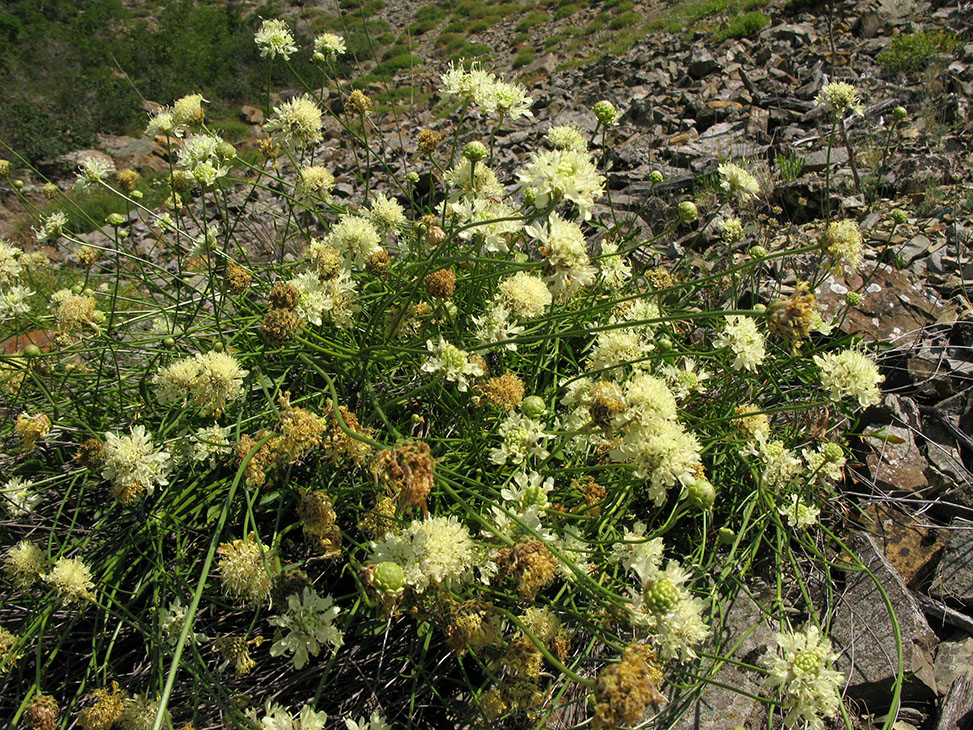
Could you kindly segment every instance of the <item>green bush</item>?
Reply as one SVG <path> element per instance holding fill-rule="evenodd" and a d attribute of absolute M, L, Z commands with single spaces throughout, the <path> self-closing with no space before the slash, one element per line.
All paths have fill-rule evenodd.
<path fill-rule="evenodd" d="M 730 20 L 726 28 L 720 30 L 714 35 L 718 42 L 731 38 L 745 38 L 753 36 L 770 23 L 770 18 L 762 12 L 758 11 L 754 11 L 736 16 Z"/>
<path fill-rule="evenodd" d="M 519 32 L 526 31 L 533 27 L 548 21 L 548 14 L 542 11 L 532 11 L 522 18 L 515 27 L 515 30 Z"/>
<path fill-rule="evenodd" d="M 609 24 L 609 28 L 613 30 L 618 30 L 624 28 L 629 28 L 638 24 L 641 22 L 641 16 L 633 11 L 628 11 L 614 18 Z"/>
<path fill-rule="evenodd" d="M 422 59 L 409 53 L 403 53 L 380 63 L 373 68 L 369 75 L 377 78 L 381 80 L 389 80 L 396 72 L 409 69 L 417 70 L 422 67 L 423 63 Z"/>
<path fill-rule="evenodd" d="M 905 33 L 894 36 L 888 45 L 877 57 L 878 63 L 888 70 L 894 72 L 916 73 L 925 70 L 936 55 L 951 53 L 958 47 L 959 39 L 955 33 L 939 31 L 935 32 L 922 31 L 917 33 Z"/>
<path fill-rule="evenodd" d="M 512 62 L 512 69 L 518 69 L 528 65 L 534 61 L 537 54 L 532 46 L 525 46 L 519 49 Z"/>

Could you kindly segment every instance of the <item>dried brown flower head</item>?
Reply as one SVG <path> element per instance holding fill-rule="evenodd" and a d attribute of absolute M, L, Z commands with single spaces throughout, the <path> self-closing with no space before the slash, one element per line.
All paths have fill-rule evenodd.
<path fill-rule="evenodd" d="M 646 645 L 635 643 L 624 649 L 620 662 L 606 666 L 599 674 L 595 688 L 595 728 L 616 728 L 623 725 L 636 725 L 642 720 L 649 704 L 663 701 L 664 697 L 657 689 L 662 676 L 655 653 Z"/>
<path fill-rule="evenodd" d="M 269 297 L 270 306 L 277 309 L 291 310 L 295 309 L 300 300 L 300 292 L 294 285 L 288 282 L 281 282 L 279 281 L 274 284 Z"/>
<path fill-rule="evenodd" d="M 476 387 L 478 393 L 495 405 L 506 411 L 513 410 L 523 402 L 525 389 L 523 381 L 516 375 L 511 372 L 507 372 L 500 376 L 491 378 Z"/>
<path fill-rule="evenodd" d="M 425 284 L 428 292 L 433 298 L 449 299 L 454 295 L 457 276 L 451 269 L 443 268 L 428 274 L 425 278 Z"/>

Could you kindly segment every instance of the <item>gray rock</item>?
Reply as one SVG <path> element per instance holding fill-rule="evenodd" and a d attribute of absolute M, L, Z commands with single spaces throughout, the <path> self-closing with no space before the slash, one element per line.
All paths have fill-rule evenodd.
<path fill-rule="evenodd" d="M 766 727 L 767 710 L 764 704 L 740 693 L 760 694 L 762 675 L 731 664 L 724 664 L 710 677 L 716 684 L 706 684 L 698 696 L 687 701 L 667 705 L 662 709 L 659 727 L 668 727 L 672 730 L 720 730 L 739 725 L 749 728 Z M 755 599 L 742 590 L 727 611 L 722 631 L 714 638 L 725 653 L 743 638 L 731 658 L 752 664 L 759 664 L 762 657 L 773 650 L 775 643 L 775 633 Z M 697 671 L 707 675 L 706 663 Z"/>
<path fill-rule="evenodd" d="M 828 165 L 828 151 L 826 148 L 811 152 L 805 158 L 805 171 L 810 172 L 819 172 L 824 170 Z M 844 164 L 848 162 L 848 155 L 847 150 L 843 147 L 836 146 L 831 148 L 830 163 L 832 166 Z"/>
<path fill-rule="evenodd" d="M 758 157 L 766 151 L 767 145 L 754 144 L 746 131 L 747 122 L 742 122 L 721 122 L 713 125 L 695 139 L 665 151 L 672 155 L 674 164 L 681 166 L 691 166 L 694 161 L 702 161 L 704 167 L 711 165 L 715 168 L 715 159 L 734 159 Z"/>
<path fill-rule="evenodd" d="M 720 67 L 719 63 L 707 49 L 702 47 L 698 47 L 693 51 L 693 56 L 688 66 L 688 73 L 694 79 L 698 80 L 718 70 Z"/>
<path fill-rule="evenodd" d="M 772 35 L 774 39 L 785 41 L 793 45 L 797 45 L 802 48 L 806 47 L 817 40 L 817 36 L 808 26 L 801 24 L 782 24 L 773 28 Z"/>
<path fill-rule="evenodd" d="M 931 595 L 948 603 L 957 604 L 964 606 L 973 606 L 973 522 L 954 517 L 950 525 L 949 540 L 938 565 L 929 591 Z"/>
<path fill-rule="evenodd" d="M 925 473 L 926 462 L 916 443 L 914 435 L 919 425 L 918 412 L 914 403 L 909 399 L 889 394 L 883 400 L 882 408 L 872 412 L 881 415 L 879 419 L 870 423 L 871 431 L 880 431 L 877 437 L 867 437 L 862 441 L 866 449 L 865 460 L 869 467 L 872 479 L 879 490 L 887 494 L 895 494 L 915 492 L 929 486 Z"/>
<path fill-rule="evenodd" d="M 841 654 L 836 667 L 847 675 L 847 695 L 873 703 L 870 708 L 874 711 L 890 703 L 897 670 L 897 651 L 893 623 L 879 589 L 867 572 L 850 570 L 846 575 L 847 584 L 837 606 L 831 630 L 831 637 L 835 650 Z M 849 547 L 868 569 L 885 591 L 895 614 L 901 635 L 904 679 L 901 695 L 905 699 L 928 699 L 936 693 L 936 684 L 933 668 L 933 654 L 937 640 L 908 588 L 869 535 L 860 533 L 849 542 Z"/>
<path fill-rule="evenodd" d="M 970 708 L 973 704 L 973 639 L 969 638 L 961 641 L 942 642 L 937 652 L 935 665 L 936 679 L 939 686 L 944 689 L 942 698 L 939 704 L 939 716 L 936 730 L 968 730 L 971 725 L 971 717 Z"/>
<path fill-rule="evenodd" d="M 921 234 L 917 234 L 899 248 L 896 253 L 906 264 L 910 264 L 918 258 L 928 252 L 933 244 L 932 240 Z"/>
<path fill-rule="evenodd" d="M 973 677 L 973 638 L 968 637 L 961 640 L 941 642 L 937 648 L 935 659 L 934 668 L 937 686 L 945 688 L 958 678 L 964 676 Z"/>

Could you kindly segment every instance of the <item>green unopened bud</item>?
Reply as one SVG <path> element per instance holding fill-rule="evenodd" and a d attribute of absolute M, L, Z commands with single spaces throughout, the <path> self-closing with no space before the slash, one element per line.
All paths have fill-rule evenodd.
<path fill-rule="evenodd" d="M 860 304 L 862 300 L 862 296 L 857 292 L 849 291 L 845 296 L 846 303 L 850 306 L 856 306 Z"/>
<path fill-rule="evenodd" d="M 695 221 L 699 215 L 697 207 L 692 201 L 684 201 L 678 204 L 678 216 L 681 221 L 688 222 Z"/>
<path fill-rule="evenodd" d="M 900 123 L 905 121 L 908 117 L 908 113 L 906 109 L 902 106 L 898 106 L 893 109 L 892 115 L 895 121 Z"/>
<path fill-rule="evenodd" d="M 464 146 L 462 155 L 472 162 L 477 162 L 486 158 L 488 154 L 488 148 L 481 142 L 477 141 L 473 141 Z"/>
<path fill-rule="evenodd" d="M 72 293 L 76 295 L 81 295 L 84 289 L 83 284 L 79 282 L 73 285 L 71 289 Z"/>
<path fill-rule="evenodd" d="M 698 508 L 704 510 L 710 509 L 715 502 L 716 495 L 714 486 L 706 479 L 696 479 L 694 483 L 689 487 L 687 496 L 689 503 Z"/>
<path fill-rule="evenodd" d="M 733 543 L 736 538 L 736 533 L 731 529 L 726 527 L 722 527 L 718 530 L 716 539 L 719 545 L 729 545 Z"/>
<path fill-rule="evenodd" d="M 99 325 L 104 324 L 107 319 L 105 312 L 99 310 L 95 310 L 93 314 L 92 320 L 95 324 Z"/>
<path fill-rule="evenodd" d="M 767 311 L 767 306 L 762 303 L 757 303 L 753 306 L 753 310 L 757 313 L 762 314 Z"/>
<path fill-rule="evenodd" d="M 24 356 L 28 358 L 35 358 L 41 356 L 41 351 L 38 345 L 32 343 L 25 346 L 23 350 Z"/>
<path fill-rule="evenodd" d="M 644 592 L 645 603 L 646 607 L 654 613 L 663 614 L 672 609 L 679 602 L 679 591 L 670 579 L 663 577 L 655 580 L 646 585 Z"/>
<path fill-rule="evenodd" d="M 107 216 L 106 221 L 110 226 L 115 227 L 121 226 L 126 220 L 124 216 L 118 213 L 112 213 Z"/>
<path fill-rule="evenodd" d="M 235 147 L 230 143 L 226 141 L 223 141 L 216 146 L 216 154 L 225 159 L 234 159 L 237 154 Z"/>
<path fill-rule="evenodd" d="M 822 447 L 822 453 L 828 463 L 835 463 L 841 460 L 844 456 L 844 452 L 840 444 L 832 442 L 827 442 Z"/>
<path fill-rule="evenodd" d="M 409 171 L 411 172 L 406 173 L 405 177 L 408 182 L 414 185 L 418 183 L 420 179 L 420 177 L 418 173 L 414 171 Z"/>
<path fill-rule="evenodd" d="M 752 258 L 757 259 L 761 259 L 766 257 L 768 253 L 766 248 L 761 245 L 755 245 L 749 249 L 749 254 Z"/>
<path fill-rule="evenodd" d="M 403 568 L 398 563 L 391 561 L 386 561 L 376 564 L 370 573 L 370 582 L 373 588 L 382 593 L 393 594 L 400 592 L 404 587 L 406 582 Z"/>
<path fill-rule="evenodd" d="M 898 209 L 893 209 L 890 213 L 890 217 L 892 221 L 898 225 L 904 224 L 907 220 L 907 214 L 904 210 Z"/>
<path fill-rule="evenodd" d="M 651 183 L 656 185 L 662 183 L 664 179 L 663 173 L 658 170 L 652 170 L 649 175 L 649 179 Z"/>
<path fill-rule="evenodd" d="M 225 349 L 223 343 L 219 341 L 213 343 L 211 350 L 215 352 L 221 352 Z"/>
<path fill-rule="evenodd" d="M 602 124 L 606 126 L 610 126 L 616 124 L 618 120 L 618 112 L 612 103 L 606 100 L 598 101 L 593 107 L 592 110 L 595 115 L 597 120 Z"/>
<path fill-rule="evenodd" d="M 13 187 L 17 189 L 21 189 L 23 188 L 25 184 L 24 180 L 20 179 L 14 179 L 12 182 Z"/>
<path fill-rule="evenodd" d="M 144 193 L 140 190 L 135 189 L 137 190 L 133 190 L 130 194 L 130 197 L 136 200 L 142 200 Z"/>
<path fill-rule="evenodd" d="M 175 347 L 176 343 L 174 338 L 170 336 L 163 339 L 163 343 L 164 347 L 171 349 Z"/>
<path fill-rule="evenodd" d="M 5 176 L 9 174 L 10 170 L 10 164 L 9 160 L 4 159 L 0 159 L 0 176 Z"/>
<path fill-rule="evenodd" d="M 317 63 L 321 63 L 326 62 L 327 58 L 324 53 L 319 52 L 314 52 L 312 55 L 312 61 Z"/>
<path fill-rule="evenodd" d="M 536 395 L 526 396 L 522 402 L 521 407 L 522 412 L 527 416 L 531 418 L 540 418 L 546 411 L 546 405 L 542 397 Z"/>

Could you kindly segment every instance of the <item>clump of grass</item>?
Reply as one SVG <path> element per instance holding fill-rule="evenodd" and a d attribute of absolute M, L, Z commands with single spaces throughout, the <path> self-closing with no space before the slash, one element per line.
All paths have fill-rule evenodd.
<path fill-rule="evenodd" d="M 536 52 L 532 46 L 524 46 L 517 50 L 517 53 L 511 63 L 513 69 L 519 69 L 532 63 L 536 57 Z"/>
<path fill-rule="evenodd" d="M 804 157 L 794 152 L 786 154 L 778 153 L 776 157 L 779 173 L 782 180 L 786 181 L 790 181 L 798 179 L 804 171 L 806 161 Z"/>
<path fill-rule="evenodd" d="M 770 23 L 770 18 L 765 13 L 758 11 L 752 11 L 734 17 L 729 21 L 726 27 L 721 29 L 714 34 L 715 39 L 720 42 L 729 38 L 748 38 L 755 35 Z"/>
<path fill-rule="evenodd" d="M 922 31 L 914 33 L 901 33 L 893 36 L 887 47 L 880 52 L 877 58 L 878 63 L 889 71 L 915 74 L 925 70 L 937 55 L 954 53 L 959 44 L 959 38 L 955 33 L 944 31 Z"/>
<path fill-rule="evenodd" d="M 638 24 L 641 20 L 641 16 L 637 13 L 633 11 L 627 11 L 617 16 L 610 21 L 609 26 L 610 30 L 618 30 L 624 28 L 629 28 Z"/>
<path fill-rule="evenodd" d="M 532 11 L 523 17 L 515 26 L 515 31 L 520 32 L 524 32 L 534 27 L 547 21 L 550 17 L 547 12 L 539 11 Z"/>

